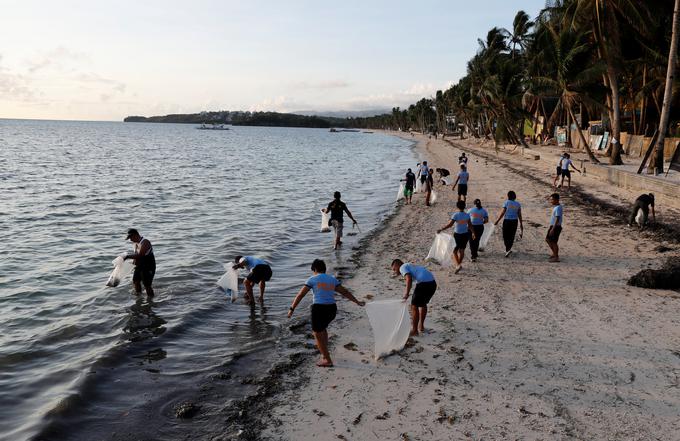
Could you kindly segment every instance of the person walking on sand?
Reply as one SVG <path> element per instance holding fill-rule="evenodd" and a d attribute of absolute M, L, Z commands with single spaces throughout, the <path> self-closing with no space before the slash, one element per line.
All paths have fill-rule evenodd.
<path fill-rule="evenodd" d="M 452 188 L 455 192 L 456 186 L 458 186 L 458 201 L 466 201 L 468 189 L 469 173 L 467 172 L 467 168 L 465 164 L 460 164 L 460 171 Z"/>
<path fill-rule="evenodd" d="M 421 185 L 424 185 L 427 180 L 430 173 L 430 170 L 427 164 L 427 161 L 423 161 L 422 164 L 419 164 L 418 178 L 420 179 L 421 183 Z"/>
<path fill-rule="evenodd" d="M 323 260 L 315 259 L 311 265 L 311 270 L 314 275 L 307 280 L 294 299 L 288 313 L 288 318 L 291 318 L 296 308 L 308 292 L 312 289 L 313 295 L 313 303 L 311 307 L 311 326 L 318 350 L 321 354 L 321 359 L 316 365 L 320 367 L 332 367 L 333 363 L 329 352 L 327 326 L 336 318 L 337 307 L 334 295 L 336 292 L 360 306 L 364 306 L 366 302 L 357 300 L 335 277 L 326 274 L 326 266 Z"/>
<path fill-rule="evenodd" d="M 650 193 L 640 195 L 636 200 L 633 206 L 628 222 L 628 227 L 632 226 L 634 222 L 639 210 L 641 210 L 643 214 L 642 223 L 638 226 L 642 230 L 646 225 L 648 221 L 650 207 L 651 207 L 652 219 L 655 223 L 655 198 L 654 194 Z"/>
<path fill-rule="evenodd" d="M 516 193 L 513 191 L 509 191 L 507 195 L 508 199 L 504 203 L 498 219 L 494 224 L 497 225 L 503 218 L 502 233 L 506 251 L 505 257 L 509 257 L 511 255 L 517 229 L 519 222 L 520 232 L 520 239 L 523 234 L 523 223 L 520 203 L 516 201 Z"/>
<path fill-rule="evenodd" d="M 433 173 L 430 172 L 427 176 L 424 186 L 424 190 L 426 193 L 426 206 L 430 206 L 431 197 L 434 186 L 434 184 Z"/>
<path fill-rule="evenodd" d="M 334 249 L 338 249 L 342 245 L 343 229 L 344 218 L 343 214 L 346 213 L 353 222 L 353 224 L 357 224 L 357 222 L 345 204 L 341 199 L 341 193 L 337 191 L 334 194 L 334 200 L 330 202 L 324 212 L 330 212 L 330 225 L 334 228 L 335 234 L 335 238 Z"/>
<path fill-rule="evenodd" d="M 571 161 L 569 153 L 564 153 L 564 157 L 561 161 L 561 179 L 560 188 L 563 188 L 565 176 L 568 181 L 568 190 L 570 190 L 571 182 L 571 176 L 570 167 L 577 171 L 580 173 L 582 172 L 574 166 L 572 161 Z"/>
<path fill-rule="evenodd" d="M 565 157 L 566 152 L 562 152 L 564 153 L 561 153 L 556 167 L 556 174 L 553 183 L 553 187 L 557 189 L 557 182 L 561 176 L 562 174 L 562 161 Z"/>
<path fill-rule="evenodd" d="M 394 259 L 391 264 L 391 268 L 394 274 L 404 276 L 405 280 L 406 288 L 403 300 L 406 301 L 409 296 L 415 279 L 415 287 L 411 301 L 411 311 L 412 325 L 410 335 L 415 336 L 425 331 L 424 325 L 428 309 L 428 304 L 436 291 L 437 285 L 433 274 L 424 267 L 415 265 L 410 263 L 405 263 L 399 259 Z"/>
<path fill-rule="evenodd" d="M 455 245 L 453 253 L 453 257 L 456 264 L 455 273 L 459 273 L 462 268 L 462 264 L 464 257 L 465 249 L 469 241 L 472 229 L 471 217 L 465 210 L 465 201 L 458 201 L 456 205 L 459 211 L 452 215 L 451 219 L 447 225 L 437 231 L 438 234 L 454 225 L 454 235 Z M 472 232 L 473 240 L 477 238 Z"/>
<path fill-rule="evenodd" d="M 133 259 L 135 267 L 133 275 L 133 284 L 137 294 L 141 294 L 141 286 L 143 285 L 148 297 L 152 297 L 155 295 L 152 284 L 156 269 L 156 263 L 153 248 L 151 242 L 147 239 L 142 237 L 136 229 L 132 228 L 128 230 L 126 240 L 133 242 L 135 248 L 134 253 L 125 256 L 123 260 Z"/>
<path fill-rule="evenodd" d="M 472 237 L 470 242 L 471 256 L 471 262 L 477 262 L 480 240 L 484 232 L 485 227 L 484 224 L 488 223 L 489 218 L 487 210 L 482 207 L 481 199 L 474 199 L 474 207 L 469 209 L 468 214 L 470 215 L 472 228 Z"/>
<path fill-rule="evenodd" d="M 264 301 L 264 295 L 266 287 L 266 282 L 270 281 L 272 274 L 271 266 L 265 261 L 259 258 L 252 256 L 235 256 L 233 269 L 238 270 L 236 269 L 246 268 L 249 272 L 244 281 L 244 286 L 246 291 L 245 300 L 249 304 L 254 305 L 253 286 L 258 283 L 260 292 L 259 301 L 262 305 Z"/>
<path fill-rule="evenodd" d="M 562 230 L 563 216 L 563 208 L 560 202 L 560 195 L 557 193 L 553 193 L 550 197 L 550 202 L 553 208 L 552 208 L 550 220 L 550 225 L 546 237 L 546 241 L 551 250 L 552 253 L 549 259 L 550 262 L 560 262 L 558 241 Z"/>
<path fill-rule="evenodd" d="M 404 179 L 401 179 L 401 182 L 405 182 L 404 193 L 403 193 L 406 200 L 406 204 L 412 204 L 412 198 L 414 190 L 416 180 L 416 176 L 409 167 Z"/>

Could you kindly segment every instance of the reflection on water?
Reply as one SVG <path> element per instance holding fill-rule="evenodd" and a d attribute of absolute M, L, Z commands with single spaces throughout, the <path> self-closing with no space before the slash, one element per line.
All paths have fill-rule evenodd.
<path fill-rule="evenodd" d="M 164 325 L 168 323 L 153 310 L 157 306 L 153 300 L 144 296 L 137 296 L 135 303 L 128 308 L 128 318 L 127 323 L 123 329 L 123 338 L 128 341 L 133 342 L 143 341 L 163 334 L 166 330 Z"/>

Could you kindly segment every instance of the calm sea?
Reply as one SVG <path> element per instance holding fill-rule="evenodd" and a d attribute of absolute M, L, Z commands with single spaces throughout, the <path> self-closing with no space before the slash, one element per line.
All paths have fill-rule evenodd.
<path fill-rule="evenodd" d="M 229 131 L 204 131 L 185 125 L 0 120 L 0 427 L 0 439 L 183 439 L 201 430 L 175 418 L 173 409 L 187 397 L 194 397 L 211 376 L 231 370 L 255 374 L 275 362 L 285 343 L 286 309 L 309 273 L 308 267 L 313 257 L 326 259 L 332 272 L 342 273 L 351 267 L 352 247 L 393 210 L 397 180 L 415 161 L 411 143 L 377 133 L 335 133 L 313 129 L 235 127 Z M 153 243 L 158 266 L 153 301 L 132 292 L 129 279 L 116 288 L 105 288 L 113 257 L 132 248 L 124 239 L 127 228 L 135 227 Z M 274 275 L 266 293 L 266 309 L 231 303 L 216 284 L 225 264 L 238 254 L 261 256 L 272 263 Z M 328 203 L 337 189 L 359 221 L 363 233 L 348 237 L 343 250 L 334 253 L 331 234 L 319 233 L 320 209 Z M 259 353 L 257 366 L 235 365 L 244 354 Z M 220 413 L 205 402 L 194 420 Z M 242 396 L 248 390 L 234 385 L 223 401 Z"/>

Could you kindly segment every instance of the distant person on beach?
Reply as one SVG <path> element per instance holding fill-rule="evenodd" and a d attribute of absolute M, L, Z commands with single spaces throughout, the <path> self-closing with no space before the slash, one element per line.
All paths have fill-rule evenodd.
<path fill-rule="evenodd" d="M 412 198 L 416 181 L 416 176 L 409 167 L 404 179 L 402 179 L 401 182 L 405 182 L 404 193 L 403 193 L 406 200 L 406 204 L 412 204 Z"/>
<path fill-rule="evenodd" d="M 323 260 L 315 259 L 311 265 L 311 270 L 314 275 L 307 280 L 294 299 L 288 313 L 288 318 L 291 318 L 295 310 L 301 301 L 311 289 L 313 293 L 313 303 L 311 307 L 311 324 L 314 337 L 322 359 L 316 364 L 320 367 L 332 367 L 333 363 L 328 348 L 328 339 L 327 326 L 336 318 L 337 308 L 334 296 L 336 292 L 360 306 L 364 306 L 365 302 L 357 300 L 335 277 L 326 274 L 326 265 Z"/>
<path fill-rule="evenodd" d="M 133 259 L 135 267 L 133 275 L 133 283 L 136 293 L 141 293 L 141 285 L 143 285 L 146 292 L 149 297 L 153 297 L 155 293 L 152 287 L 152 284 L 156 269 L 156 263 L 152 245 L 150 241 L 142 237 L 136 229 L 132 228 L 128 230 L 126 239 L 134 243 L 135 249 L 134 253 L 125 256 L 124 259 Z"/>
<path fill-rule="evenodd" d="M 565 176 L 568 181 L 568 188 L 570 191 L 571 180 L 571 176 L 570 167 L 577 171 L 580 173 L 582 172 L 574 166 L 572 161 L 571 161 L 569 153 L 564 153 L 564 156 L 561 161 L 561 179 L 560 188 L 563 188 Z"/>
<path fill-rule="evenodd" d="M 419 169 L 418 176 L 423 186 L 427 180 L 430 173 L 430 170 L 427 164 L 427 161 L 423 161 L 422 164 L 419 164 Z"/>
<path fill-rule="evenodd" d="M 508 199 L 504 203 L 499 217 L 495 223 L 496 226 L 503 219 L 502 231 L 506 252 L 504 257 L 509 257 L 512 252 L 512 248 L 514 243 L 518 225 L 519 223 L 520 231 L 520 239 L 523 234 L 523 223 L 520 203 L 516 201 L 516 193 L 513 191 L 509 191 L 507 195 Z"/>
<path fill-rule="evenodd" d="M 357 224 L 357 222 L 345 204 L 341 199 L 341 193 L 336 191 L 334 194 L 334 200 L 329 203 L 325 212 L 330 212 L 330 225 L 334 228 L 335 234 L 335 238 L 334 249 L 338 249 L 342 244 L 344 218 L 343 213 L 346 213 L 353 222 L 353 224 Z"/>
<path fill-rule="evenodd" d="M 431 204 L 430 202 L 433 189 L 434 189 L 434 183 L 433 174 L 430 172 L 427 177 L 424 187 L 424 191 L 426 192 L 426 206 L 430 206 Z"/>
<path fill-rule="evenodd" d="M 639 210 L 641 210 L 643 214 L 642 222 L 639 226 L 640 229 L 642 229 L 646 226 L 648 222 L 649 212 L 651 206 L 652 219 L 655 223 L 655 198 L 654 194 L 650 193 L 640 195 L 636 200 L 633 206 L 628 222 L 628 226 L 632 226 L 634 222 Z"/>
<path fill-rule="evenodd" d="M 453 253 L 454 260 L 456 264 L 455 273 L 459 273 L 462 268 L 462 264 L 464 257 L 465 250 L 470 239 L 472 229 L 471 216 L 465 210 L 465 201 L 458 201 L 456 205 L 458 212 L 453 214 L 449 223 L 437 231 L 438 234 L 454 225 L 454 235 L 455 247 Z M 477 238 L 472 231 L 472 236 L 473 240 Z"/>
<path fill-rule="evenodd" d="M 415 287 L 411 301 L 411 311 L 412 325 L 410 335 L 415 336 L 425 331 L 424 325 L 428 309 L 428 305 L 437 288 L 437 285 L 433 274 L 424 267 L 415 265 L 410 263 L 405 263 L 399 259 L 394 259 L 391 264 L 391 268 L 395 275 L 400 275 L 404 276 L 406 285 L 406 290 L 402 300 L 406 301 L 409 296 L 415 279 Z"/>
<path fill-rule="evenodd" d="M 562 175 L 562 161 L 565 157 L 566 152 L 562 152 L 564 153 L 561 153 L 556 167 L 556 174 L 554 179 L 553 186 L 555 188 L 557 188 L 557 182 Z"/>
<path fill-rule="evenodd" d="M 246 290 L 245 298 L 246 302 L 252 305 L 254 303 L 253 286 L 258 283 L 260 292 L 259 299 L 260 304 L 264 302 L 264 295 L 266 287 L 266 283 L 272 278 L 272 271 L 270 265 L 265 261 L 259 258 L 252 256 L 236 256 L 234 260 L 235 264 L 232 269 L 246 268 L 249 272 L 244 281 L 245 290 Z"/>
<path fill-rule="evenodd" d="M 484 224 L 488 223 L 489 218 L 487 210 L 482 207 L 481 199 L 474 199 L 474 207 L 469 209 L 468 212 L 471 218 L 472 236 L 470 243 L 471 257 L 472 262 L 477 262 L 480 240 L 484 232 L 485 227 Z"/>
<path fill-rule="evenodd" d="M 550 262 L 560 262 L 558 241 L 562 230 L 563 216 L 563 208 L 560 202 L 560 195 L 557 193 L 553 193 L 550 197 L 550 202 L 553 208 L 552 208 L 550 220 L 550 225 L 546 237 L 546 241 L 551 250 L 552 253 L 549 259 Z"/>
<path fill-rule="evenodd" d="M 452 188 L 455 192 L 456 186 L 458 186 L 458 200 L 465 202 L 468 190 L 469 172 L 468 174 L 466 165 L 463 162 L 460 166 L 460 172 L 459 172 Z"/>
<path fill-rule="evenodd" d="M 468 159 L 468 158 L 465 153 L 466 152 L 462 152 L 461 156 L 459 156 L 458 161 L 459 159 L 459 164 L 463 164 L 467 165 Z"/>

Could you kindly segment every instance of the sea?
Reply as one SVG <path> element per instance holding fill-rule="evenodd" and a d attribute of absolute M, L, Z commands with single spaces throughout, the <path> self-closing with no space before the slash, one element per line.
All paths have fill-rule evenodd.
<path fill-rule="evenodd" d="M 311 274 L 308 266 L 315 257 L 326 260 L 330 272 L 344 278 L 351 273 L 360 244 L 392 214 L 400 177 L 417 162 L 412 142 L 379 133 L 349 132 L 331 133 L 326 129 L 235 127 L 225 131 L 197 130 L 194 125 L 137 123 L 10 120 L 0 120 L 0 415 L 0 441 L 30 440 L 201 439 L 213 436 L 226 407 L 257 389 L 249 384 L 285 356 L 302 336 L 291 334 L 286 313 L 293 297 Z M 136 228 L 152 242 L 157 262 L 154 298 L 135 294 L 129 277 L 115 288 L 105 286 L 116 255 L 133 250 L 125 239 L 127 228 Z M 249 307 L 241 299 L 234 304 L 216 282 L 236 255 L 255 255 L 270 262 L 274 275 L 267 287 L 264 306 Z M 320 233 L 321 209 L 330 202 L 336 190 L 360 223 L 355 229 L 346 221 L 344 245 L 334 252 L 332 233 Z M 307 315 L 308 297 L 299 310 L 298 321 Z M 215 379 L 225 382 L 215 390 Z M 190 410 L 180 419 L 178 410 Z"/>

